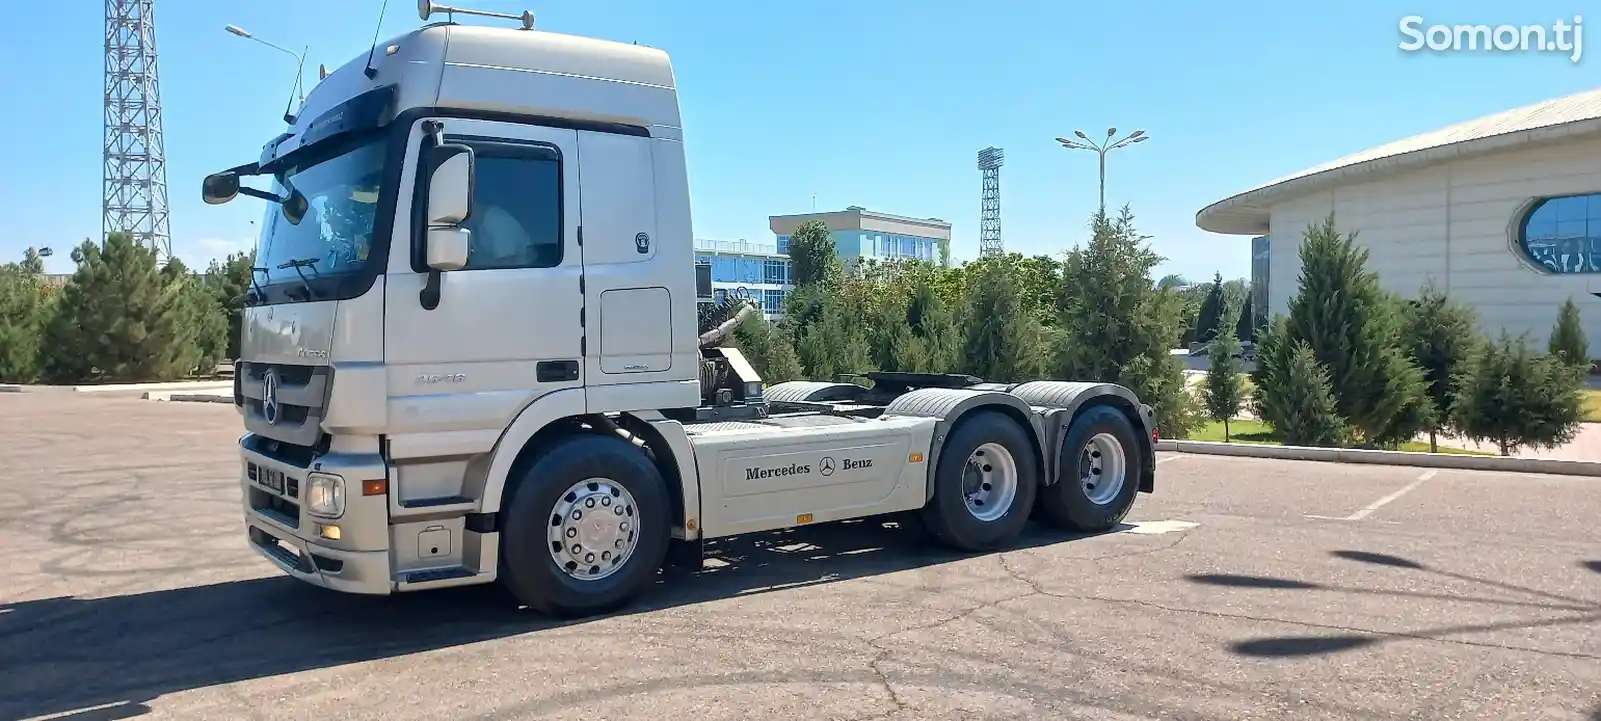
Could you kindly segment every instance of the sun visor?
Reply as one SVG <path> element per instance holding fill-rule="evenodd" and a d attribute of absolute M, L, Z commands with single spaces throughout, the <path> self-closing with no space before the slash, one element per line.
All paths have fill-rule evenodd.
<path fill-rule="evenodd" d="M 332 139 L 378 129 L 390 123 L 395 118 L 399 90 L 396 84 L 387 84 L 361 93 L 319 115 L 308 123 L 296 142 L 290 142 L 294 137 L 288 134 L 281 136 L 264 149 L 259 164 L 264 167 L 284 156 Z"/>

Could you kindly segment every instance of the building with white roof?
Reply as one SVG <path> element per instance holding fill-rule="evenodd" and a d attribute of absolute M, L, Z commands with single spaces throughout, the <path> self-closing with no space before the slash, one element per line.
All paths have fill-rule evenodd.
<path fill-rule="evenodd" d="M 1430 276 L 1453 296 L 1477 308 L 1485 331 L 1527 332 L 1543 348 L 1562 302 L 1571 296 L 1580 305 L 1588 337 L 1601 338 L 1601 280 L 1601 90 L 1593 90 L 1484 117 L 1383 145 L 1276 180 L 1213 203 L 1197 213 L 1197 226 L 1213 233 L 1253 236 L 1253 275 L 1258 317 L 1286 312 L 1299 277 L 1299 246 L 1305 229 L 1333 213 L 1340 232 L 1357 231 L 1357 243 L 1369 250 L 1369 264 L 1386 288 L 1411 296 Z"/>

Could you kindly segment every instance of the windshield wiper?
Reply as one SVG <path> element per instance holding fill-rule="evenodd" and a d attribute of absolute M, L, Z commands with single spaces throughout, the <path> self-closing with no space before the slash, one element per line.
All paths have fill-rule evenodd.
<path fill-rule="evenodd" d="M 316 256 L 292 259 L 277 266 L 278 270 L 293 268 L 301 280 L 306 300 L 310 300 L 315 295 L 312 287 L 301 269 L 311 267 L 314 273 L 320 273 L 314 266 L 320 260 Z"/>

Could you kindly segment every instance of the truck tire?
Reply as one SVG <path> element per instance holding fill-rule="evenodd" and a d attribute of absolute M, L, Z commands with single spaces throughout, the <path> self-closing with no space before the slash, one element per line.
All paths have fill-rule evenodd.
<path fill-rule="evenodd" d="M 933 500 L 920 511 L 925 527 L 942 544 L 964 551 L 992 550 L 1011 545 L 1021 532 L 1033 505 L 1041 474 L 1029 433 L 1008 415 L 994 411 L 978 411 L 960 421 L 940 449 L 935 472 Z"/>
<path fill-rule="evenodd" d="M 1076 532 L 1091 533 L 1105 532 L 1117 526 L 1132 508 L 1138 489 L 1144 457 L 1133 425 L 1121 411 L 1109 405 L 1098 405 L 1086 409 L 1075 418 L 1065 434 L 1060 451 L 1056 482 L 1040 490 L 1038 517 L 1051 525 Z"/>
<path fill-rule="evenodd" d="M 502 513 L 500 579 L 521 603 L 552 616 L 571 618 L 605 613 L 620 608 L 653 582 L 664 560 L 670 536 L 670 506 L 665 483 L 658 469 L 638 448 L 619 438 L 597 434 L 580 434 L 557 442 L 523 470 Z"/>

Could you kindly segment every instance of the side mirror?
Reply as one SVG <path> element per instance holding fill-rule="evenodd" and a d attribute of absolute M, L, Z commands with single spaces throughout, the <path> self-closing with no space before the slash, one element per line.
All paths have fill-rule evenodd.
<path fill-rule="evenodd" d="M 448 227 L 429 227 L 426 236 L 426 263 L 429 268 L 438 271 L 447 271 L 458 270 L 466 266 L 468 259 L 470 229 L 453 226 Z"/>
<path fill-rule="evenodd" d="M 429 148 L 424 157 L 429 179 L 427 205 L 427 223 L 430 229 L 439 226 L 458 226 L 470 217 L 475 172 L 473 151 L 469 146 L 458 144 L 441 144 Z"/>
<path fill-rule="evenodd" d="M 475 173 L 474 154 L 469 145 L 438 142 L 441 125 L 433 121 L 425 124 L 425 132 L 434 137 L 435 142 L 423 151 L 421 171 L 426 172 L 428 192 L 426 200 L 425 261 L 430 270 L 426 283 L 419 293 L 419 302 L 425 310 L 433 310 L 439 304 L 441 287 L 441 272 L 463 269 L 468 261 L 470 230 L 460 226 L 471 217 Z"/>
<path fill-rule="evenodd" d="M 235 172 L 230 170 L 211 174 L 204 179 L 202 193 L 204 202 L 211 205 L 218 205 L 227 203 L 238 195 L 240 187 L 239 175 Z"/>

